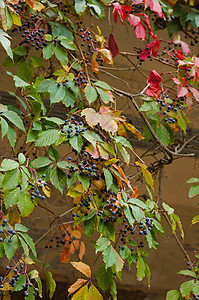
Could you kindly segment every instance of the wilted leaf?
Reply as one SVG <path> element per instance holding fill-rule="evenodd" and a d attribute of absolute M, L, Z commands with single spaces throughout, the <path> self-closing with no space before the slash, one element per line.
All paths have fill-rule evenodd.
<path fill-rule="evenodd" d="M 147 166 L 143 165 L 142 163 L 136 162 L 135 163 L 135 164 L 141 167 L 143 175 L 146 181 L 151 187 L 154 191 L 153 185 L 154 181 L 151 174 L 147 169 Z"/>
<path fill-rule="evenodd" d="M 144 139 L 144 138 L 139 130 L 136 129 L 132 124 L 125 122 L 123 122 L 123 123 L 129 131 L 133 133 L 138 140 L 140 140 Z"/>
<path fill-rule="evenodd" d="M 96 60 L 97 56 L 97 52 L 95 51 L 92 56 L 91 63 L 91 68 L 94 73 L 99 73 L 99 66 Z"/>

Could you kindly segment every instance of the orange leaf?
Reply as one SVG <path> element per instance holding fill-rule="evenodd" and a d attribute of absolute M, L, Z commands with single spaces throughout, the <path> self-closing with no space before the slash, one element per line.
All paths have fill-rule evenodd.
<path fill-rule="evenodd" d="M 25 0 L 28 5 L 32 8 L 33 8 L 33 7 L 36 2 L 35 0 Z"/>
<path fill-rule="evenodd" d="M 141 133 L 141 132 L 136 129 L 132 124 L 125 122 L 123 122 L 123 123 L 128 130 L 133 133 L 138 140 L 143 140 L 144 138 Z"/>
<path fill-rule="evenodd" d="M 113 64 L 113 58 L 111 53 L 110 50 L 103 48 L 104 49 L 100 49 L 98 50 L 103 60 L 108 64 Z"/>
<path fill-rule="evenodd" d="M 138 189 L 137 187 L 134 187 L 131 195 L 131 198 L 137 198 L 139 194 Z"/>
<path fill-rule="evenodd" d="M 133 190 L 133 188 L 131 186 L 130 181 L 129 181 L 124 173 L 122 168 L 114 164 L 112 166 L 116 169 L 121 176 L 122 178 L 130 189 L 131 189 L 132 192 Z"/>
<path fill-rule="evenodd" d="M 19 2 L 19 0 L 8 0 L 7 2 L 11 3 L 15 5 L 17 5 Z"/>
<path fill-rule="evenodd" d="M 96 187 L 100 190 L 104 189 L 105 185 L 104 181 L 101 179 L 97 180 L 94 180 L 93 183 Z"/>
<path fill-rule="evenodd" d="M 81 232 L 78 230 L 73 230 L 71 236 L 71 237 L 75 237 L 76 239 L 80 239 L 81 237 Z"/>
<path fill-rule="evenodd" d="M 74 254 L 77 250 L 79 247 L 79 245 L 80 241 L 78 240 L 73 240 L 71 244 L 70 243 L 70 248 L 71 254 Z"/>
<path fill-rule="evenodd" d="M 99 66 L 96 60 L 97 56 L 97 52 L 95 51 L 92 56 L 91 63 L 91 68 L 94 73 L 99 73 Z"/>
<path fill-rule="evenodd" d="M 71 254 L 71 250 L 70 245 L 66 245 L 68 244 L 65 245 L 60 257 L 60 262 L 63 263 L 68 263 L 70 259 Z"/>
<path fill-rule="evenodd" d="M 82 262 L 71 262 L 71 263 L 73 266 L 74 267 L 79 271 L 85 275 L 86 277 L 91 278 L 91 271 L 90 267 L 86 264 Z"/>
<path fill-rule="evenodd" d="M 118 123 L 118 135 L 121 136 L 127 137 L 126 129 L 125 128 L 123 124 L 119 122 Z"/>
<path fill-rule="evenodd" d="M 85 245 L 83 241 L 81 241 L 79 251 L 79 257 L 82 261 L 82 259 L 85 253 Z"/>
<path fill-rule="evenodd" d="M 85 279 L 77 279 L 77 280 L 74 284 L 70 286 L 68 290 L 69 294 L 69 295 L 73 293 L 78 289 L 86 282 L 88 281 Z"/>

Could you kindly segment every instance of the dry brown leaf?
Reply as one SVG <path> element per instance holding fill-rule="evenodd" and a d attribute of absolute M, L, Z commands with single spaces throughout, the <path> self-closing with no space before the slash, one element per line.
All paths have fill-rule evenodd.
<path fill-rule="evenodd" d="M 81 261 L 85 253 L 85 245 L 83 241 L 80 242 L 79 255 L 79 259 L 80 257 Z"/>

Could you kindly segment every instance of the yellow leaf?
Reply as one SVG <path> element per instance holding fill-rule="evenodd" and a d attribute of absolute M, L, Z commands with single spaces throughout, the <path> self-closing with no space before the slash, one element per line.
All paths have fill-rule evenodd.
<path fill-rule="evenodd" d="M 154 191 L 153 185 L 154 181 L 151 174 L 147 169 L 147 166 L 144 165 L 138 162 L 135 162 L 135 164 L 141 167 L 143 175 L 146 181 L 151 187 Z"/>
<path fill-rule="evenodd" d="M 43 186 L 43 188 L 42 188 L 45 195 L 49 198 L 51 197 L 51 189 L 47 186 Z"/>
<path fill-rule="evenodd" d="M 92 284 L 91 285 L 88 292 L 87 296 L 87 300 L 103 300 L 103 299 L 102 295 L 101 295 L 96 287 Z"/>
<path fill-rule="evenodd" d="M 81 262 L 71 262 L 71 263 L 73 266 L 74 267 L 79 271 L 85 275 L 86 277 L 91 278 L 91 271 L 90 267 L 86 264 L 80 261 Z"/>
<path fill-rule="evenodd" d="M 190 0 L 189 3 L 192 7 L 193 6 L 195 1 L 196 0 Z M 184 1 L 187 2 L 187 0 Z"/>
<path fill-rule="evenodd" d="M 24 254 L 23 261 L 21 262 L 25 262 L 27 264 L 31 265 L 35 263 L 29 256 L 25 255 Z"/>
<path fill-rule="evenodd" d="M 34 2 L 33 4 L 33 8 L 35 11 L 39 11 L 39 12 L 45 8 L 45 6 L 39 2 Z"/>
<path fill-rule="evenodd" d="M 123 123 L 128 130 L 133 133 L 138 140 L 143 140 L 144 138 L 141 133 L 141 132 L 136 129 L 132 124 L 125 122 L 123 122 Z"/>
<path fill-rule="evenodd" d="M 22 26 L 21 19 L 19 15 L 14 13 L 10 11 L 11 17 L 12 15 L 13 23 L 13 24 L 18 26 Z"/>
<path fill-rule="evenodd" d="M 114 164 L 120 160 L 116 158 L 111 158 L 113 159 L 109 159 L 109 160 L 103 163 L 107 166 L 110 164 Z"/>
<path fill-rule="evenodd" d="M 97 180 L 94 180 L 93 183 L 95 186 L 96 187 L 100 190 L 104 189 L 105 185 L 104 181 L 101 179 Z"/>
<path fill-rule="evenodd" d="M 78 289 L 86 282 L 88 281 L 85 279 L 77 279 L 77 280 L 74 284 L 70 286 L 68 290 L 69 294 L 69 295 L 73 293 Z"/>
<path fill-rule="evenodd" d="M 10 223 L 12 227 L 13 225 L 13 228 L 16 223 L 21 223 L 21 219 L 20 216 L 14 213 L 12 213 L 12 219 Z"/>
<path fill-rule="evenodd" d="M 172 7 L 175 5 L 178 0 L 166 0 L 167 3 Z"/>
<path fill-rule="evenodd" d="M 81 288 L 73 295 L 72 300 L 87 300 L 88 288 L 88 286 L 86 285 Z"/>
<path fill-rule="evenodd" d="M 11 298 L 9 290 L 6 290 L 3 294 L 3 299 L 1 300 L 10 300 Z"/>
<path fill-rule="evenodd" d="M 74 198 L 84 193 L 85 190 L 84 189 L 82 185 L 83 184 L 75 184 L 73 185 L 72 185 L 68 191 L 67 195 L 68 195 Z"/>

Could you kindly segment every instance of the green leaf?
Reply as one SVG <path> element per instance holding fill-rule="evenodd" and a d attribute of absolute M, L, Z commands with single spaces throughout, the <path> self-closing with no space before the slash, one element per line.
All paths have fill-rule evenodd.
<path fill-rule="evenodd" d="M 4 244 L 5 254 L 9 260 L 10 262 L 11 258 L 15 255 L 17 248 L 18 250 L 19 245 L 18 241 L 18 237 L 15 235 L 11 237 L 10 236 L 11 235 L 7 236 L 4 240 Z M 9 242 L 7 241 L 11 238 L 12 242 Z"/>
<path fill-rule="evenodd" d="M 75 134 L 72 138 L 70 138 L 69 142 L 70 144 L 73 148 L 74 149 L 78 152 L 81 150 L 83 145 L 84 141 L 81 135 L 76 136 Z"/>
<path fill-rule="evenodd" d="M 22 216 L 25 217 L 29 216 L 32 212 L 34 208 L 34 205 L 31 199 L 31 196 L 29 192 L 28 191 L 24 191 L 20 193 L 19 200 L 17 204 L 19 209 Z"/>
<path fill-rule="evenodd" d="M 63 64 L 66 65 L 68 62 L 68 57 L 67 53 L 63 47 L 58 44 L 57 43 L 55 50 L 55 55 L 58 60 Z"/>
<path fill-rule="evenodd" d="M 64 86 L 63 85 L 59 86 L 57 86 L 57 83 L 49 87 L 48 92 L 49 90 L 50 96 L 50 100 L 51 104 L 60 102 L 61 101 L 66 97 L 66 90 Z"/>
<path fill-rule="evenodd" d="M 177 114 L 178 116 L 177 120 L 178 124 L 183 131 L 186 132 L 186 130 L 187 126 L 185 121 L 180 111 L 178 110 Z"/>
<path fill-rule="evenodd" d="M 164 125 L 161 124 L 158 128 L 157 127 L 156 133 L 161 142 L 166 146 L 168 146 L 170 142 L 170 136 L 169 132 Z"/>
<path fill-rule="evenodd" d="M 90 238 L 94 231 L 96 222 L 97 222 L 97 218 L 95 214 L 92 218 L 85 221 L 84 220 L 84 225 L 83 225 L 85 233 L 88 239 L 89 238 Z"/>
<path fill-rule="evenodd" d="M 51 78 L 47 79 L 45 79 L 41 81 L 39 85 L 37 86 L 37 90 L 39 93 L 48 92 L 49 87 L 55 84 L 55 80 Z"/>
<path fill-rule="evenodd" d="M 5 50 L 8 56 L 12 59 L 13 59 L 13 55 L 12 50 L 10 46 L 11 46 L 11 42 L 10 41 L 7 37 L 11 38 L 8 36 L 10 35 L 5 36 L 6 33 L 2 30 L 0 32 L 0 43 Z"/>
<path fill-rule="evenodd" d="M 188 270 L 179 270 L 181 271 L 177 272 L 177 274 L 182 275 L 189 276 L 195 278 L 196 278 L 196 276 L 195 272 Z"/>
<path fill-rule="evenodd" d="M 58 138 L 59 136 L 59 134 L 57 130 L 55 129 L 52 129 L 45 131 L 40 134 L 39 135 L 38 139 L 35 144 L 36 147 L 43 147 L 54 144 Z"/>
<path fill-rule="evenodd" d="M 108 169 L 104 168 L 103 169 L 104 174 L 105 178 L 105 179 L 107 190 L 108 191 L 113 183 L 113 179 L 112 175 Z"/>
<path fill-rule="evenodd" d="M 39 157 L 32 161 L 32 163 L 34 167 L 34 168 L 38 169 L 36 168 L 40 168 L 46 166 L 47 166 L 53 162 L 47 157 L 45 155 L 44 157 L 42 156 L 40 157 Z"/>
<path fill-rule="evenodd" d="M 25 81 L 27 82 L 31 82 L 33 74 L 33 69 L 31 63 L 30 64 L 29 60 L 26 60 L 19 64 L 19 65 L 17 69 L 17 73 L 18 77 L 19 77 Z"/>
<path fill-rule="evenodd" d="M 104 250 L 111 244 L 110 240 L 104 237 L 100 237 L 96 242 L 95 249 L 96 249 L 96 253 L 98 252 L 102 252 Z"/>
<path fill-rule="evenodd" d="M 191 187 L 189 191 L 189 195 L 188 193 L 189 198 L 191 198 L 199 194 L 199 184 L 198 184 L 191 186 Z"/>
<path fill-rule="evenodd" d="M 54 147 L 51 145 L 50 147 L 49 145 L 48 152 L 48 153 L 51 159 L 56 160 L 54 161 L 58 162 L 60 155 L 59 151 Z"/>
<path fill-rule="evenodd" d="M 31 61 L 34 68 L 36 68 L 44 66 L 44 62 L 42 58 L 38 56 L 31 56 Z"/>
<path fill-rule="evenodd" d="M 57 161 L 57 166 L 60 168 L 65 169 L 69 169 L 70 165 L 69 165 L 68 161 L 59 161 L 58 163 Z"/>
<path fill-rule="evenodd" d="M 48 59 L 52 57 L 55 51 L 55 49 L 54 42 L 53 42 L 51 43 L 50 43 L 46 46 L 43 48 L 43 55 L 44 59 Z"/>
<path fill-rule="evenodd" d="M 27 275 L 24 274 L 20 275 L 18 282 L 17 280 L 14 287 L 12 291 L 19 291 L 23 289 L 22 285 L 25 284 L 26 284 L 26 276 Z"/>
<path fill-rule="evenodd" d="M 22 120 L 18 115 L 18 114 L 13 111 L 6 111 L 1 114 L 1 115 L 5 117 L 12 123 L 17 127 L 21 129 L 21 130 L 25 132 L 25 130 L 24 125 Z"/>
<path fill-rule="evenodd" d="M 29 229 L 25 226 L 19 223 L 16 223 L 15 226 L 15 231 L 26 232 L 28 232 Z"/>
<path fill-rule="evenodd" d="M 168 291 L 166 296 L 166 300 L 179 300 L 181 298 L 180 293 L 178 290 L 172 290 Z"/>
<path fill-rule="evenodd" d="M 25 163 L 26 159 L 25 155 L 23 153 L 19 153 L 18 156 L 18 160 L 20 165 L 23 165 Z"/>
<path fill-rule="evenodd" d="M 110 285 L 112 281 L 113 277 L 113 273 L 111 269 L 112 268 L 107 268 L 106 270 L 104 263 L 99 267 L 99 268 L 96 275 L 97 281 L 98 284 L 100 288 L 104 291 L 108 290 L 107 289 Z"/>
<path fill-rule="evenodd" d="M 160 223 L 156 220 L 153 220 L 153 224 L 157 229 L 157 230 L 161 232 L 159 233 L 164 233 L 164 230 Z"/>
<path fill-rule="evenodd" d="M 65 96 L 62 100 L 62 103 L 67 107 L 71 106 L 72 107 L 73 107 L 77 98 L 76 94 L 71 90 L 69 88 L 65 88 Z"/>
<path fill-rule="evenodd" d="M 111 222 L 107 223 L 104 223 L 104 222 L 100 220 L 98 225 L 98 229 L 101 234 L 109 239 L 114 240 L 115 238 L 115 228 L 114 224 L 110 223 Z"/>
<path fill-rule="evenodd" d="M 131 252 L 129 248 L 125 245 L 124 248 L 124 250 L 120 249 L 120 256 L 123 258 L 121 259 L 125 259 L 132 254 L 131 253 Z"/>
<path fill-rule="evenodd" d="M 89 177 L 85 174 L 78 174 L 78 178 L 81 183 L 82 183 L 83 187 L 86 191 L 88 190 L 90 185 L 90 181 Z"/>
<path fill-rule="evenodd" d="M 29 248 L 27 244 L 21 236 L 18 236 L 19 240 L 21 243 L 24 253 L 24 254 L 28 256 L 29 254 Z"/>
<path fill-rule="evenodd" d="M 13 53 L 15 53 L 17 55 L 21 56 L 25 56 L 27 54 L 27 50 L 25 46 L 21 45 L 23 46 L 16 47 L 18 48 L 13 49 Z"/>
<path fill-rule="evenodd" d="M 124 210 L 125 217 L 126 217 L 130 225 L 131 223 L 132 227 L 135 221 L 134 217 L 133 216 L 129 206 L 125 205 Z"/>
<path fill-rule="evenodd" d="M 71 177 L 67 177 L 67 188 L 69 189 L 72 185 L 76 183 L 78 176 L 78 172 L 73 172 L 75 173 L 71 174 Z"/>
<path fill-rule="evenodd" d="M 0 242 L 0 258 L 4 256 L 5 254 L 4 246 L 3 242 Z"/>
<path fill-rule="evenodd" d="M 131 207 L 132 213 L 133 215 L 136 220 L 136 221 L 140 222 L 144 217 L 144 212 L 137 206 L 130 204 L 130 209 Z"/>
<path fill-rule="evenodd" d="M 18 233 L 21 235 L 26 243 L 30 248 L 35 257 L 37 257 L 37 253 L 36 250 L 35 245 L 32 238 L 26 233 L 22 232 Z"/>
<path fill-rule="evenodd" d="M 8 125 L 7 121 L 3 118 L 0 118 L 1 122 L 1 130 L 2 140 L 7 133 L 8 131 Z"/>
<path fill-rule="evenodd" d="M 106 82 L 100 81 L 96 81 L 93 85 L 101 88 L 108 91 L 112 90 L 112 89 Z"/>
<path fill-rule="evenodd" d="M 144 202 L 140 200 L 135 198 L 131 198 L 126 202 L 129 203 L 134 204 L 138 206 L 143 209 L 149 209 L 149 207 L 144 203 L 142 203 Z"/>
<path fill-rule="evenodd" d="M 18 87 L 22 87 L 20 88 L 24 87 L 22 88 L 30 86 L 29 83 L 26 82 L 16 75 L 14 75 L 10 72 L 7 72 L 7 74 L 12 76 L 14 81 L 15 81 L 15 86 Z"/>
<path fill-rule="evenodd" d="M 15 169 L 19 167 L 19 163 L 17 161 L 9 159 L 5 159 L 2 161 L 1 168 L 5 171 L 9 171 Z"/>
<path fill-rule="evenodd" d="M 76 46 L 75 45 L 70 39 L 63 37 L 59 37 L 59 38 L 61 41 L 61 45 L 65 48 L 71 50 L 77 50 Z"/>
<path fill-rule="evenodd" d="M 21 188 L 17 187 L 16 188 L 10 191 L 9 194 L 6 195 L 4 203 L 5 203 L 5 207 L 7 208 L 12 206 L 16 204 L 18 200 L 20 193 L 20 189 Z"/>
<path fill-rule="evenodd" d="M 168 214 L 169 215 L 173 213 L 174 213 L 174 209 L 169 206 L 169 205 L 164 202 L 163 203 L 162 205 L 165 210 Z"/>
<path fill-rule="evenodd" d="M 101 138 L 94 132 L 90 131 L 91 130 L 86 130 L 83 134 L 83 135 L 87 141 L 88 140 L 95 148 L 96 145 L 97 140 L 98 142 L 102 142 Z"/>
<path fill-rule="evenodd" d="M 117 146 L 120 152 L 123 157 L 124 161 L 127 165 L 130 163 L 130 156 L 126 150 L 122 145 L 121 143 L 116 143 Z"/>
<path fill-rule="evenodd" d="M 189 179 L 186 183 L 199 183 L 199 178 L 198 178 L 193 177 Z"/>
<path fill-rule="evenodd" d="M 103 260 L 105 264 L 105 268 L 108 269 L 110 267 L 111 267 L 116 264 L 117 258 L 117 257 L 116 253 L 111 245 L 110 245 L 103 251 L 102 255 L 103 253 Z"/>
<path fill-rule="evenodd" d="M 52 30 L 52 34 L 54 38 L 57 38 L 59 36 L 63 36 L 67 38 L 72 41 L 73 41 L 73 34 L 65 24 L 58 22 L 49 22 L 50 26 L 51 24 Z"/>
<path fill-rule="evenodd" d="M 137 265 L 136 264 L 137 272 L 137 278 L 140 282 L 145 276 L 145 271 L 146 269 L 144 259 L 140 256 L 138 256 Z"/>
<path fill-rule="evenodd" d="M 49 296 L 51 300 L 52 298 L 56 288 L 56 283 L 53 278 L 52 273 L 49 271 L 45 271 L 46 277 L 47 290 L 49 291 Z"/>
<path fill-rule="evenodd" d="M 52 183 L 55 187 L 56 188 L 63 194 L 63 190 L 65 186 L 66 182 L 66 173 L 65 175 L 64 171 L 57 167 L 53 168 L 50 175 L 50 179 Z"/>
<path fill-rule="evenodd" d="M 11 147 L 14 148 L 16 141 L 16 132 L 12 125 L 9 124 L 8 129 L 7 135 L 10 143 Z"/>
<path fill-rule="evenodd" d="M 192 281 L 187 281 L 181 284 L 180 289 L 180 290 L 182 297 L 186 297 L 187 296 L 192 292 L 194 284 L 194 280 L 190 280 Z"/>
<path fill-rule="evenodd" d="M 98 93 L 99 94 L 101 99 L 105 104 L 109 103 L 110 99 L 109 94 L 108 96 L 107 91 L 106 93 L 103 89 L 96 87 L 96 89 Z"/>
<path fill-rule="evenodd" d="M 10 171 L 7 171 L 4 177 L 2 184 L 3 188 L 6 189 L 10 190 L 15 188 L 20 182 L 20 172 L 18 168 Z"/>
<path fill-rule="evenodd" d="M 110 288 L 110 293 L 112 296 L 113 300 L 117 300 L 117 285 L 115 281 L 116 280 L 113 280 Z"/>
<path fill-rule="evenodd" d="M 148 283 L 148 287 L 150 287 L 151 274 L 149 266 L 146 264 L 145 265 L 146 270 L 145 268 L 145 275 L 146 273 Z"/>
<path fill-rule="evenodd" d="M 87 99 L 89 104 L 93 103 L 97 98 L 97 93 L 95 88 L 90 85 L 87 85 L 84 90 L 84 91 L 86 98 Z"/>
<path fill-rule="evenodd" d="M 85 11 L 87 6 L 86 7 L 86 3 L 85 0 L 75 0 L 75 6 L 74 6 L 76 11 L 78 15 L 80 15 Z"/>

